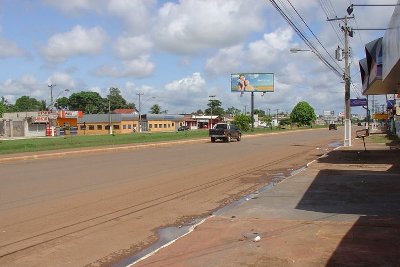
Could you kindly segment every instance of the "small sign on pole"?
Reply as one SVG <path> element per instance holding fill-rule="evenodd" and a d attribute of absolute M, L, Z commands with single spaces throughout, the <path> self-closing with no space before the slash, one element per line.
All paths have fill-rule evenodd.
<path fill-rule="evenodd" d="M 350 105 L 351 107 L 360 106 L 367 106 L 367 99 L 365 98 L 361 98 L 363 99 L 350 99 Z"/>

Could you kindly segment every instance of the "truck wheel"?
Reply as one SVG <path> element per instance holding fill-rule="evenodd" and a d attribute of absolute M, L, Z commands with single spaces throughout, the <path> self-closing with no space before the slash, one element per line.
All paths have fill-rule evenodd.
<path fill-rule="evenodd" d="M 215 137 L 211 137 L 211 141 L 213 144 L 216 140 Z"/>
<path fill-rule="evenodd" d="M 237 141 L 241 141 L 241 134 L 239 134 L 237 140 Z"/>
<path fill-rule="evenodd" d="M 231 137 L 229 136 L 227 137 L 226 138 L 226 142 L 229 142 L 227 143 L 231 142 Z"/>

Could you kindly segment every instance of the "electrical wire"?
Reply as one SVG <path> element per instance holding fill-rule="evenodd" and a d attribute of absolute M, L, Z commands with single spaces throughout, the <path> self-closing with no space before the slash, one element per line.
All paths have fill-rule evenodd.
<path fill-rule="evenodd" d="M 307 28 L 318 42 L 322 47 L 324 50 L 337 66 L 344 71 L 341 67 L 331 55 L 327 50 L 325 47 L 314 33 L 312 30 L 305 21 L 294 6 L 292 4 L 290 1 L 291 0 L 287 0 L 291 6 L 295 11 L 298 16 L 299 16 L 302 21 L 306 26 Z"/>
<path fill-rule="evenodd" d="M 342 78 L 342 73 L 335 68 L 319 51 L 315 46 L 307 37 L 295 22 L 295 21 L 289 18 L 289 17 L 276 2 L 275 0 L 270 0 L 271 3 L 274 7 L 289 24 L 298 35 L 305 43 L 317 56 L 324 64 L 338 76 Z"/>

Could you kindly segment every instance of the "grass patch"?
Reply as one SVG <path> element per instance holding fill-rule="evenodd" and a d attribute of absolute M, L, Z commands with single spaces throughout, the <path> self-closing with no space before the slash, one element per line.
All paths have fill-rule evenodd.
<path fill-rule="evenodd" d="M 369 136 L 368 140 L 373 143 L 380 143 L 387 144 L 395 142 L 397 143 L 400 142 L 400 140 L 397 136 L 393 135 L 375 134 Z"/>
<path fill-rule="evenodd" d="M 6 154 L 52 150 L 57 150 L 75 148 L 107 146 L 123 145 L 139 143 L 157 142 L 202 138 L 208 137 L 208 131 L 204 130 L 192 130 L 194 131 L 155 133 L 125 134 L 113 135 L 87 135 L 38 138 L 27 139 L 7 140 L 0 141 L 0 154 Z"/>

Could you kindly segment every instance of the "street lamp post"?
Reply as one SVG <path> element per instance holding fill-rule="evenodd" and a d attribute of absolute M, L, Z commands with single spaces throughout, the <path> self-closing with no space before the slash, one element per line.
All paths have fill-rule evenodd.
<path fill-rule="evenodd" d="M 49 84 L 48 86 L 50 89 L 50 98 L 51 96 L 50 100 L 50 104 L 49 107 L 52 108 L 53 104 L 53 87 L 57 86 L 54 84 Z"/>
<path fill-rule="evenodd" d="M 141 96 L 145 95 L 143 94 L 145 93 L 137 93 L 139 106 L 138 113 L 139 116 L 138 121 L 138 131 L 140 134 L 141 130 Z"/>
<path fill-rule="evenodd" d="M 344 27 L 342 27 L 345 35 L 345 46 L 344 50 L 345 62 L 345 69 L 343 78 L 345 83 L 345 115 L 344 146 L 351 146 L 351 130 L 350 107 L 350 76 L 349 55 L 349 51 L 348 36 L 352 36 L 353 32 L 347 25 L 348 18 L 353 18 L 345 16 L 344 18 L 327 19 L 328 21 L 339 20 L 344 20 Z M 309 51 L 315 53 L 314 51 L 309 49 L 305 49 L 291 48 L 290 51 L 292 53 L 296 53 L 302 51 Z"/>

